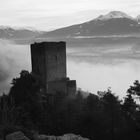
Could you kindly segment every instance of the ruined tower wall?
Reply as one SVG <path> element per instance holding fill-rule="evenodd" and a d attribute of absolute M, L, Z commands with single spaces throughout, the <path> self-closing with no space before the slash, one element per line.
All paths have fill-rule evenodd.
<path fill-rule="evenodd" d="M 39 77 L 43 84 L 44 83 L 46 82 L 46 66 L 45 62 L 46 64 L 45 60 L 46 62 L 45 58 L 46 60 L 45 55 L 45 47 L 40 47 L 35 43 L 36 44 L 31 44 L 31 55 L 32 67 L 32 71 L 35 75 Z"/>
<path fill-rule="evenodd" d="M 59 92 L 71 94 L 76 92 L 76 81 L 72 81 L 67 78 L 66 69 L 66 43 L 64 42 L 40 42 L 42 43 L 37 43 L 31 44 L 31 51 L 32 67 L 32 71 L 42 82 L 42 86 L 43 84 L 46 91 L 46 93 L 55 93 Z"/>
<path fill-rule="evenodd" d="M 31 44 L 31 50 L 32 68 L 32 72 L 41 77 L 42 82 L 48 83 L 47 82 L 63 79 L 66 78 L 66 46 L 65 42 L 41 42 L 43 43 L 39 43 Z"/>
<path fill-rule="evenodd" d="M 62 92 L 63 93 L 67 93 L 67 85 L 65 80 L 60 80 L 62 81 L 58 81 L 50 82 L 48 84 L 48 93 L 57 93 Z"/>
<path fill-rule="evenodd" d="M 46 82 L 54 81 L 64 79 L 66 78 L 66 46 L 64 42 L 60 42 L 58 43 L 51 43 L 45 44 L 46 46 L 46 51 L 45 49 L 46 55 L 46 70 L 47 68 L 46 75 L 47 73 L 46 78 L 47 76 Z"/>
<path fill-rule="evenodd" d="M 68 81 L 67 82 L 67 93 L 70 95 L 68 96 L 73 96 L 75 94 L 76 90 L 76 80 L 70 80 Z"/>

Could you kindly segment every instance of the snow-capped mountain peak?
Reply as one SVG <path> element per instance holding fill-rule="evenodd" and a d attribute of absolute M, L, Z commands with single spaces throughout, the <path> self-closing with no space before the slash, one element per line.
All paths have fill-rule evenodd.
<path fill-rule="evenodd" d="M 101 15 L 97 18 L 95 19 L 98 20 L 106 20 L 114 18 L 125 18 L 132 19 L 134 18 L 130 16 L 123 12 L 117 11 L 113 11 L 105 15 Z"/>

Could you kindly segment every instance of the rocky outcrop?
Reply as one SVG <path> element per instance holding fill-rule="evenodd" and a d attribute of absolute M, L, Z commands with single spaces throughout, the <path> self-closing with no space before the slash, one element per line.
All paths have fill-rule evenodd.
<path fill-rule="evenodd" d="M 7 135 L 6 138 L 6 140 L 31 140 L 29 138 L 24 135 L 25 134 L 20 131 L 18 131 Z"/>
<path fill-rule="evenodd" d="M 35 133 L 33 135 L 33 139 L 36 140 L 90 140 L 88 138 L 84 138 L 79 135 L 71 134 L 67 134 L 60 136 L 51 136 Z M 31 140 L 29 138 L 24 135 L 25 134 L 20 131 L 19 131 L 17 132 L 16 132 L 9 134 L 6 136 L 6 140 Z"/>
<path fill-rule="evenodd" d="M 88 138 L 84 138 L 79 135 L 71 134 L 66 134 L 62 136 L 54 136 L 40 135 L 36 136 L 35 140 L 90 140 Z"/>
<path fill-rule="evenodd" d="M 58 140 L 90 140 L 88 138 L 84 138 L 79 135 L 71 134 L 66 134 L 62 136 L 57 137 L 60 139 Z"/>

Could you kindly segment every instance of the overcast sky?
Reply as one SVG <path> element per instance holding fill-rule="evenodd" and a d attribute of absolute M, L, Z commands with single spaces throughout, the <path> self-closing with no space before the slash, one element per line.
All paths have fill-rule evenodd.
<path fill-rule="evenodd" d="M 96 17 L 100 15 L 101 14 L 107 14 L 108 12 L 116 10 L 126 12 L 126 13 L 131 15 L 132 16 L 136 16 L 140 14 L 140 0 L 0 0 L 0 24 L 2 25 L 19 26 L 24 27 L 22 26 L 34 27 L 38 29 L 45 30 L 52 29 L 69 25 L 86 21 Z"/>

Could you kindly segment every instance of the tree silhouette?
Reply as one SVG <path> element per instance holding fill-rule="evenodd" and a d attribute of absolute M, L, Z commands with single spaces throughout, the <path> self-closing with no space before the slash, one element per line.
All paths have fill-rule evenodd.
<path fill-rule="evenodd" d="M 103 92 L 103 94 L 100 99 L 101 100 L 102 108 L 102 112 L 104 116 L 104 119 L 106 127 L 106 132 L 110 135 L 110 139 L 114 139 L 116 134 L 117 134 L 122 126 L 121 119 L 121 103 L 120 105 L 121 101 L 118 98 L 118 97 L 114 95 L 110 89 L 109 89 L 105 92 Z"/>
<path fill-rule="evenodd" d="M 40 118 L 42 111 L 41 100 L 40 86 L 39 81 L 37 81 L 33 75 L 27 71 L 23 70 L 20 74 L 20 77 L 16 78 L 12 80 L 12 85 L 11 89 L 9 93 L 10 98 L 12 99 L 15 107 L 16 107 L 16 111 L 19 115 L 17 119 L 22 125 L 26 125 L 26 127 L 32 127 L 33 124 L 37 123 Z"/>

